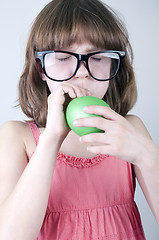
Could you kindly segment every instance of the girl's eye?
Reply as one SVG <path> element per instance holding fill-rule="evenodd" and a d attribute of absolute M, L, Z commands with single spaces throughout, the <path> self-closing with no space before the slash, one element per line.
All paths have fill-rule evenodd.
<path fill-rule="evenodd" d="M 69 60 L 70 57 L 65 57 L 61 58 L 58 58 L 59 61 L 65 61 Z"/>
<path fill-rule="evenodd" d="M 102 60 L 101 58 L 97 57 L 92 57 L 91 59 L 94 61 L 98 61 L 98 62 Z"/>

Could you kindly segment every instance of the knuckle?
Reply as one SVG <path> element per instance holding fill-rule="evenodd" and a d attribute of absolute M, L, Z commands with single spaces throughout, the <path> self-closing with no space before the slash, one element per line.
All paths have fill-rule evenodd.
<path fill-rule="evenodd" d="M 103 125 L 103 118 L 99 117 L 95 117 L 94 121 L 95 121 L 96 126 L 98 126 L 101 125 L 99 126 Z"/>
<path fill-rule="evenodd" d="M 53 99 L 54 95 L 52 94 L 50 94 L 47 99 L 48 103 Z"/>
<path fill-rule="evenodd" d="M 98 137 L 96 133 L 91 133 L 93 134 L 88 134 L 87 137 L 88 140 L 92 142 L 96 142 L 97 141 L 97 137 Z"/>
<path fill-rule="evenodd" d="M 58 88 L 57 86 L 57 91 L 59 91 L 64 90 L 66 86 L 63 84 L 59 84 Z"/>
<path fill-rule="evenodd" d="M 105 148 L 102 146 L 98 146 L 98 153 L 103 154 L 105 154 Z"/>

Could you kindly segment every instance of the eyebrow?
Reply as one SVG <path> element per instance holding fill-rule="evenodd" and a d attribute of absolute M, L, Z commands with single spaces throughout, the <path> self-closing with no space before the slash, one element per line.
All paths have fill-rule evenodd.
<path fill-rule="evenodd" d="M 93 52 L 102 50 L 99 48 L 89 48 L 85 50 L 87 51 L 85 52 L 92 52 L 93 50 Z"/>
<path fill-rule="evenodd" d="M 98 48 L 94 46 L 90 47 L 89 47 L 85 49 L 84 48 L 84 52 L 89 52 L 87 53 L 99 51 L 102 49 L 100 48 Z M 64 48 L 64 50 L 69 51 L 76 52 L 76 48 L 75 48 L 68 47 Z"/>

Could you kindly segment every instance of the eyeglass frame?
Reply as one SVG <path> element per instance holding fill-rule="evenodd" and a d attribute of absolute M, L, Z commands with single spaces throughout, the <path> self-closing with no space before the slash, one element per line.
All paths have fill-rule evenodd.
<path fill-rule="evenodd" d="M 85 66 L 90 76 L 94 79 L 98 81 L 107 81 L 114 78 L 117 74 L 119 70 L 121 59 L 123 59 L 125 56 L 125 51 L 111 50 L 98 51 L 86 54 L 79 54 L 67 51 L 57 50 L 51 50 L 47 51 L 35 51 L 35 58 L 40 60 L 42 68 L 43 71 L 46 76 L 51 80 L 59 82 L 67 81 L 71 79 L 71 78 L 75 76 L 80 66 L 80 63 L 84 61 L 86 64 L 86 66 Z M 75 70 L 71 77 L 68 78 L 63 80 L 59 80 L 51 78 L 46 72 L 45 68 L 44 59 L 46 54 L 51 53 L 56 53 L 56 52 L 69 54 L 75 56 L 77 59 L 77 65 Z M 107 79 L 98 79 L 94 77 L 91 73 L 89 69 L 88 59 L 92 56 L 100 53 L 117 53 L 119 57 L 118 65 L 117 68 L 116 72 L 114 76 Z"/>

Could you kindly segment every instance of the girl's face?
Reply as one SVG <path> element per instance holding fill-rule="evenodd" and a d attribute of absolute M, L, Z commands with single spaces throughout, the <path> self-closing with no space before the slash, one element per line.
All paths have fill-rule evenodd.
<path fill-rule="evenodd" d="M 92 78 L 89 74 L 86 67 L 84 62 L 82 62 L 81 61 L 80 66 L 75 76 L 71 79 L 65 82 L 66 83 L 68 82 L 72 84 L 86 89 L 89 90 L 92 96 L 95 96 L 102 99 L 104 96 L 107 90 L 109 85 L 109 81 L 98 81 Z M 63 50 L 80 54 L 86 54 L 88 53 L 102 50 L 103 49 L 99 49 L 90 43 L 86 42 L 84 43 L 78 44 L 74 44 L 69 47 L 64 49 L 59 49 L 62 50 Z M 61 85 L 61 82 L 58 82 L 51 80 L 44 75 L 46 74 L 42 74 L 42 79 L 47 82 L 48 87 L 51 93 L 53 93 L 57 88 L 60 83 Z"/>

